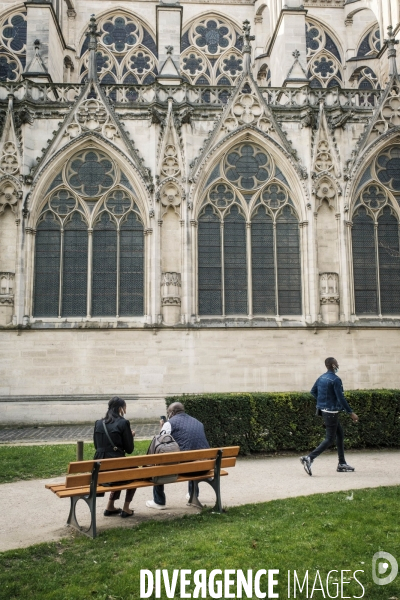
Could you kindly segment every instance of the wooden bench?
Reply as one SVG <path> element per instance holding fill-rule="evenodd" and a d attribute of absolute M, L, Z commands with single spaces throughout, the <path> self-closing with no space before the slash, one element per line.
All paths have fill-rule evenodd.
<path fill-rule="evenodd" d="M 216 495 L 215 511 L 222 512 L 222 507 L 220 491 L 220 477 L 228 474 L 224 469 L 230 467 L 234 467 L 239 450 L 239 446 L 227 447 L 140 456 L 73 462 L 69 464 L 65 483 L 59 484 L 49 484 L 45 486 L 61 498 L 70 498 L 70 511 L 66 525 L 72 526 L 92 538 L 96 538 L 96 494 L 101 494 L 113 491 L 142 488 L 156 485 L 150 478 L 169 475 L 177 475 L 176 482 L 193 481 L 205 481 L 213 488 Z M 91 521 L 89 528 L 85 531 L 79 524 L 76 515 L 76 505 L 79 499 L 84 499 L 90 509 Z M 202 507 L 192 491 L 189 503 Z"/>

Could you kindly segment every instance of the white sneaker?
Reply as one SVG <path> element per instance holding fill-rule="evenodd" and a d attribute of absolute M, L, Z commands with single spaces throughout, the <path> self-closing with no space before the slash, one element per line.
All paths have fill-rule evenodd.
<path fill-rule="evenodd" d="M 190 499 L 190 495 L 188 492 L 186 495 L 186 500 L 189 500 Z"/>
<path fill-rule="evenodd" d="M 146 506 L 150 508 L 161 510 L 167 509 L 165 505 L 160 505 L 156 503 L 152 500 L 148 500 L 147 502 L 146 500 Z"/>

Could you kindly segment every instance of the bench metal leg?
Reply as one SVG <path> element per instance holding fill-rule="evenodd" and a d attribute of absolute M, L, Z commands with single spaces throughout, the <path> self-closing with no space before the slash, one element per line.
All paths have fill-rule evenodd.
<path fill-rule="evenodd" d="M 216 503 L 214 507 L 214 510 L 220 513 L 224 513 L 222 506 L 221 496 L 220 491 L 220 471 L 221 467 L 222 455 L 223 454 L 222 450 L 218 450 L 214 471 L 214 478 L 205 480 L 209 485 L 213 488 L 216 495 Z"/>
<path fill-rule="evenodd" d="M 70 512 L 67 521 L 67 525 L 73 527 L 85 535 L 93 539 L 97 536 L 96 527 L 96 493 L 98 474 L 100 467 L 100 463 L 96 462 L 93 469 L 89 495 L 71 497 Z M 85 531 L 82 526 L 80 526 L 76 517 L 76 504 L 81 499 L 85 501 L 89 508 L 91 517 L 90 527 Z"/>

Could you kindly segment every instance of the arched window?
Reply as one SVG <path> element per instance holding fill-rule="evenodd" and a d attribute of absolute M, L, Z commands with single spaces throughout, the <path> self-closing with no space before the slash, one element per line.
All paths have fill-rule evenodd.
<path fill-rule="evenodd" d="M 9 15 L 0 22 L 0 81 L 15 82 L 19 80 L 26 65 L 26 50 L 27 32 L 26 11 L 24 8 Z"/>
<path fill-rule="evenodd" d="M 353 217 L 352 238 L 355 306 L 356 315 L 395 315 L 400 313 L 400 268 L 399 223 L 398 214 L 393 207 L 397 205 L 400 198 L 400 146 L 391 146 L 380 153 L 376 159 L 368 166 L 360 180 L 358 196 Z"/>
<path fill-rule="evenodd" d="M 54 179 L 47 190 L 45 204 L 38 222 L 36 237 L 34 294 L 33 317 L 120 317 L 142 316 L 144 312 L 144 228 L 135 200 L 135 193 L 128 179 L 111 158 L 96 149 L 82 150 L 72 157 Z M 88 273 L 92 276 L 88 282 Z"/>
<path fill-rule="evenodd" d="M 367 34 L 363 37 L 359 45 L 357 50 L 356 57 L 359 58 L 367 56 L 371 57 L 376 56 L 379 52 L 381 48 L 380 31 L 379 27 L 376 22 L 370 29 Z"/>
<path fill-rule="evenodd" d="M 321 25 L 316 22 L 306 19 L 306 40 L 308 71 L 308 77 L 310 81 L 310 87 L 319 88 L 328 88 L 343 85 L 342 64 L 342 59 L 337 44 Z"/>
<path fill-rule="evenodd" d="M 214 168 L 207 182 L 207 189 L 198 221 L 198 311 L 200 315 L 302 315 L 299 224 L 285 177 L 265 150 L 255 144 L 245 142 L 238 144 L 229 151 L 219 165 Z"/>
<path fill-rule="evenodd" d="M 201 85 L 233 85 L 243 72 L 242 42 L 240 38 L 242 32 L 229 21 L 218 16 L 211 15 L 196 20 L 184 30 L 181 42 L 181 73 L 190 83 Z"/>
<path fill-rule="evenodd" d="M 144 25 L 140 20 L 133 16 L 118 12 L 104 16 L 98 23 L 99 34 L 96 57 L 98 78 L 102 83 L 111 84 L 115 83 L 138 84 L 148 84 L 153 83 L 157 74 L 157 49 L 155 37 Z M 88 72 L 88 38 L 86 38 L 81 49 L 80 76 L 82 81 L 86 79 Z"/>

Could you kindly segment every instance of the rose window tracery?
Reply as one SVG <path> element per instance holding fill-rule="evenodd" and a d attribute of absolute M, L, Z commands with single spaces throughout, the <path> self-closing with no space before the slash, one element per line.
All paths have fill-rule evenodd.
<path fill-rule="evenodd" d="M 103 32 L 102 39 L 103 44 L 116 52 L 121 53 L 125 51 L 136 43 L 137 39 L 137 35 L 134 34 L 138 29 L 137 24 L 132 19 L 121 16 L 112 18 L 103 23 L 102 28 Z"/>
<path fill-rule="evenodd" d="M 195 29 L 194 39 L 195 43 L 199 48 L 204 49 L 211 54 L 215 54 L 222 49 L 226 49 L 230 45 L 230 41 L 229 37 L 230 31 L 228 27 L 223 22 L 212 19 L 209 19 L 198 25 Z"/>
<path fill-rule="evenodd" d="M 129 195 L 125 191 L 121 190 L 116 190 L 107 197 L 105 204 L 107 208 L 115 215 L 122 215 L 130 209 L 131 205 L 131 199 Z"/>
<path fill-rule="evenodd" d="M 192 52 L 189 55 L 183 58 L 183 70 L 188 72 L 192 75 L 194 75 L 202 70 L 204 61 L 201 57 Z"/>
<path fill-rule="evenodd" d="M 393 146 L 380 154 L 376 161 L 375 167 L 378 179 L 383 184 L 395 192 L 400 192 L 400 146 Z"/>
<path fill-rule="evenodd" d="M 71 212 L 75 208 L 76 204 L 76 199 L 69 191 L 65 189 L 61 189 L 52 195 L 49 202 L 50 206 L 54 212 L 61 216 L 65 216 Z"/>
<path fill-rule="evenodd" d="M 286 189 L 281 185 L 276 183 L 272 183 L 266 188 L 262 192 L 261 197 L 263 202 L 270 208 L 276 210 L 282 206 L 287 202 L 288 198 L 288 194 Z"/>
<path fill-rule="evenodd" d="M 76 191 L 85 196 L 94 197 L 99 195 L 111 187 L 115 181 L 115 167 L 110 159 L 102 153 L 92 150 L 88 150 L 72 158 L 67 167 L 67 177 L 69 185 Z"/>
<path fill-rule="evenodd" d="M 244 143 L 237 146 L 228 153 L 225 159 L 224 168 L 227 179 L 232 183 L 243 189 L 248 190 L 259 187 L 270 178 L 271 164 L 268 154 L 259 147 Z"/>
<path fill-rule="evenodd" d="M 209 194 L 209 198 L 212 203 L 218 208 L 224 209 L 232 203 L 235 197 L 230 187 L 225 184 L 217 184 L 210 190 Z"/>
<path fill-rule="evenodd" d="M 378 186 L 374 185 L 371 185 L 364 189 L 361 195 L 361 198 L 364 204 L 373 210 L 378 210 L 386 203 L 387 197 L 384 191 Z"/>

